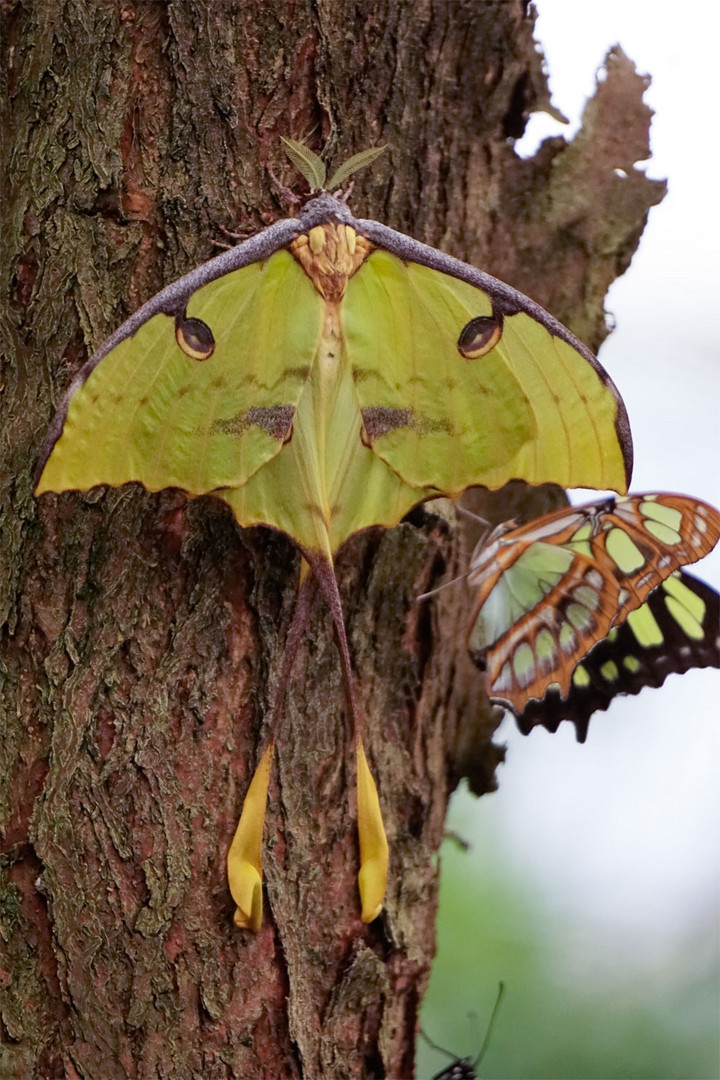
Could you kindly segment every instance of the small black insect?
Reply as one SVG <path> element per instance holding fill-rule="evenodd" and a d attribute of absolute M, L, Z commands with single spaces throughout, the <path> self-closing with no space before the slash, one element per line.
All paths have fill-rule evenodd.
<path fill-rule="evenodd" d="M 504 991 L 504 984 L 501 980 L 498 987 L 498 992 L 482 1045 L 475 1059 L 455 1057 L 452 1053 L 434 1042 L 421 1030 L 420 1034 L 430 1047 L 454 1059 L 448 1066 L 433 1076 L 431 1080 L 478 1080 L 478 1069 L 487 1049 L 498 1010 Z"/>

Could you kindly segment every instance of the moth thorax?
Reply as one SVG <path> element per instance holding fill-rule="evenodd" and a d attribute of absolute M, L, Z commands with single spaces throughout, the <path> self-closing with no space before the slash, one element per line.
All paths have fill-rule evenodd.
<path fill-rule="evenodd" d="M 328 301 L 337 302 L 342 299 L 347 282 L 359 269 L 372 250 L 372 244 L 365 237 L 358 235 L 352 227 L 344 224 L 324 224 L 316 226 L 296 239 L 290 246 L 291 252 L 308 275 L 318 292 Z"/>

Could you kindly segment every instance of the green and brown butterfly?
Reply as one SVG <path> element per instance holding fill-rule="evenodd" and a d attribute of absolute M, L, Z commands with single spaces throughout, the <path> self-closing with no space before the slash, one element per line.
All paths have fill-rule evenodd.
<path fill-rule="evenodd" d="M 519 527 L 502 525 L 476 547 L 467 580 L 477 591 L 469 638 L 469 653 L 485 673 L 489 699 L 512 710 L 523 733 L 540 724 L 554 731 L 564 717 L 575 724 L 579 740 L 584 741 L 591 712 L 606 708 L 617 693 L 637 694 L 645 685 L 661 685 L 667 675 L 697 666 L 720 666 L 717 592 L 678 570 L 709 553 L 720 538 L 720 512 L 705 502 L 683 495 L 654 493 L 607 499 L 550 513 Z"/>
<path fill-rule="evenodd" d="M 694 668 L 720 668 L 720 594 L 708 584 L 683 571 L 677 571 L 653 591 L 642 606 L 629 613 L 625 621 L 613 627 L 607 637 L 594 646 L 573 670 L 568 696 L 562 697 L 557 687 L 550 687 L 541 700 L 531 699 L 515 720 L 522 734 L 528 734 L 537 725 L 555 733 L 563 719 L 573 723 L 579 743 L 585 741 L 591 714 L 607 709 L 617 695 L 636 695 L 647 687 L 660 687 L 670 674 L 682 674 Z"/>
<path fill-rule="evenodd" d="M 175 486 L 191 497 L 210 494 L 228 504 L 241 527 L 262 524 L 283 532 L 296 544 L 331 606 L 356 730 L 363 920 L 373 919 L 383 905 L 387 848 L 376 789 L 362 745 L 363 721 L 356 698 L 332 557 L 349 537 L 372 526 L 393 527 L 416 503 L 443 494 L 454 498 L 470 485 L 500 486 L 512 479 L 627 491 L 633 458 L 627 414 L 615 386 L 592 354 L 570 332 L 528 298 L 486 274 L 372 220 L 355 219 L 345 201 L 324 191 L 311 197 L 297 217 L 280 221 L 171 284 L 132 315 L 82 366 L 50 428 L 41 453 L 37 494 L 138 481 L 151 491 Z M 261 843 L 272 740 L 253 779 L 228 861 L 238 925 L 258 927 L 262 912 Z M 289 151 L 313 189 L 335 188 L 377 153 L 365 152 L 345 162 L 326 186 L 323 161 L 301 144 L 289 142 Z M 269 723 L 274 730 L 292 662 L 291 649 Z M 301 587 L 297 619 L 307 617 L 307 592 Z"/>

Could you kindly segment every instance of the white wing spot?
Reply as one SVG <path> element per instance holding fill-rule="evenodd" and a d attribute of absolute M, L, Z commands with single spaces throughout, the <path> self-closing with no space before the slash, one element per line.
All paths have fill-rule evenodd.
<path fill-rule="evenodd" d="M 581 605 L 587 608 L 591 611 L 597 610 L 601 604 L 601 598 L 598 592 L 593 588 L 588 585 L 579 585 L 573 589 L 572 594 L 573 598 Z"/>
<path fill-rule="evenodd" d="M 577 643 L 577 638 L 574 630 L 570 624 L 566 622 L 561 627 L 559 638 L 560 649 L 567 655 L 571 655 L 575 652 Z"/>
<path fill-rule="evenodd" d="M 651 569 L 636 581 L 636 588 L 639 592 L 648 586 L 657 579 L 657 573 Z"/>
<path fill-rule="evenodd" d="M 492 691 L 498 693 L 507 692 L 512 690 L 513 682 L 510 663 L 506 662 L 501 669 L 499 674 L 492 687 Z"/>
<path fill-rule="evenodd" d="M 585 581 L 595 589 L 598 590 L 602 590 L 604 583 L 604 581 L 601 573 L 594 569 L 589 569 L 584 576 Z"/>

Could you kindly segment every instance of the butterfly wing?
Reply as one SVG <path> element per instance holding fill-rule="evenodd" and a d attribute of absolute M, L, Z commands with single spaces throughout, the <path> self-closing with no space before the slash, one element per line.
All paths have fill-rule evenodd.
<path fill-rule="evenodd" d="M 720 667 L 720 594 L 708 585 L 681 570 L 671 576 L 651 593 L 644 605 L 633 611 L 587 654 L 574 670 L 568 695 L 563 699 L 557 687 L 551 687 L 540 701 L 530 700 L 516 718 L 519 729 L 526 735 L 536 726 L 542 726 L 553 733 L 564 719 L 574 724 L 579 742 L 585 741 L 590 717 L 595 712 L 607 709 L 618 694 L 637 695 L 646 687 L 660 687 L 671 673 L 682 674 L 693 668 Z"/>
<path fill-rule="evenodd" d="M 542 700 L 551 684 L 558 684 L 560 697 L 567 697 L 574 668 L 593 646 L 644 602 L 649 593 L 675 570 L 704 556 L 720 537 L 720 514 L 707 504 L 685 496 L 650 493 L 557 511 L 511 531 L 473 557 L 469 579 L 479 587 L 468 646 L 475 662 L 486 670 L 488 696 L 521 714 L 530 699 Z"/>
<path fill-rule="evenodd" d="M 469 639 L 470 656 L 486 671 L 487 692 L 491 699 L 518 709 L 530 698 L 543 697 L 548 684 L 558 681 L 566 692 L 572 668 L 588 652 L 589 644 L 603 637 L 609 632 L 618 607 L 619 588 L 613 574 L 605 572 L 589 557 L 540 541 L 517 545 L 516 556 L 485 595 L 481 589 Z"/>
<path fill-rule="evenodd" d="M 720 533 L 720 516 L 714 508 L 703 502 L 680 495 L 651 493 L 643 495 L 617 499 L 603 511 L 602 522 L 592 539 L 592 556 L 599 564 L 611 568 L 620 586 L 620 601 L 614 622 L 622 622 L 628 613 L 643 603 L 648 593 L 658 586 L 675 569 L 698 560 L 713 549 Z"/>

